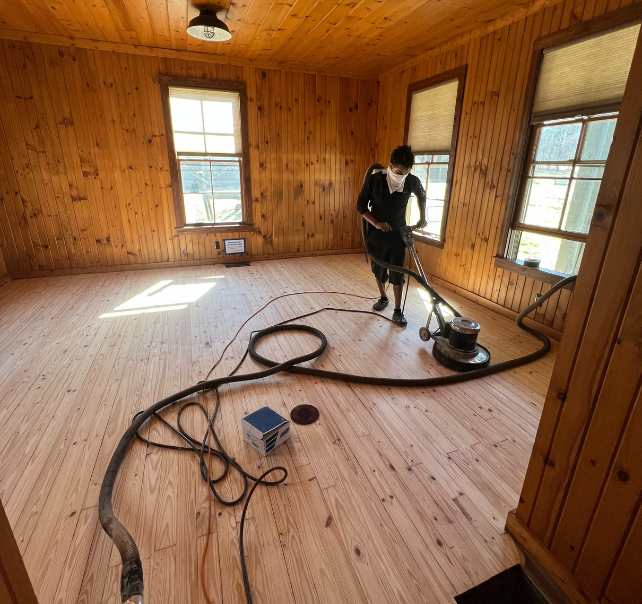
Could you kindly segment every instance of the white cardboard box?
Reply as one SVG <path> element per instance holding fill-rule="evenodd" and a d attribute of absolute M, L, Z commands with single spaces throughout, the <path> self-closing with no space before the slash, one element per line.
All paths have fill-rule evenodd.
<path fill-rule="evenodd" d="M 290 422 L 268 407 L 264 407 L 242 419 L 243 439 L 264 456 L 268 454 L 284 442 L 290 437 Z"/>

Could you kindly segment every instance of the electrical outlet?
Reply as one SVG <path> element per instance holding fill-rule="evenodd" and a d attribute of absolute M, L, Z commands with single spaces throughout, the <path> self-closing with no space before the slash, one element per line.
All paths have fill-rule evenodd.
<path fill-rule="evenodd" d="M 215 241 L 215 249 L 220 249 L 220 243 L 219 241 Z"/>

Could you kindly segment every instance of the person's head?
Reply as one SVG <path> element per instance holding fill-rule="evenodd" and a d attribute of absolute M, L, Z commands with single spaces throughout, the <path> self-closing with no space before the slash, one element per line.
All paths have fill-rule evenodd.
<path fill-rule="evenodd" d="M 410 146 L 406 145 L 403 145 L 396 148 L 392 153 L 390 159 L 390 165 L 394 173 L 400 176 L 408 174 L 413 167 L 415 158 Z"/>

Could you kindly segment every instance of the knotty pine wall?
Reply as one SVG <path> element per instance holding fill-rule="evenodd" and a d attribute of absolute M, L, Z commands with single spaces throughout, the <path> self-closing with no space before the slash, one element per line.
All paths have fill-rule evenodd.
<path fill-rule="evenodd" d="M 9 271 L 14 276 L 37 275 L 74 270 L 79 272 L 223 258 L 214 241 L 246 236 L 249 255 L 258 258 L 358 249 L 362 246 L 355 204 L 364 170 L 374 159 L 378 82 L 282 71 L 258 69 L 2 40 L 0 49 L 0 247 Z M 161 74 L 243 81 L 247 84 L 254 232 L 176 235 L 164 125 L 157 76 Z"/>
<path fill-rule="evenodd" d="M 573 578 L 590 601 L 606 604 L 633 604 L 642 602 L 642 307 L 642 213 L 639 206 L 642 187 L 642 44 L 639 40 L 597 204 L 599 211 L 594 219 L 565 332 L 562 339 L 515 519 L 527 549 L 542 546 Z"/>
<path fill-rule="evenodd" d="M 1 250 L 0 253 L 0 278 L 6 275 L 8 272 L 7 268 L 2 255 Z"/>
<path fill-rule="evenodd" d="M 632 2 L 628 0 L 564 0 L 489 34 L 439 52 L 432 52 L 380 78 L 379 107 L 379 127 L 377 131 L 377 159 L 386 163 L 392 149 L 403 142 L 407 85 L 463 65 L 468 66 L 444 249 L 420 243 L 418 249 L 424 269 L 435 277 L 455 286 L 459 291 L 514 311 L 521 311 L 533 301 L 536 293 L 545 293 L 551 286 L 496 267 L 493 260 L 497 250 L 516 142 L 518 118 L 522 109 L 532 47 L 537 38 L 566 28 Z M 562 290 L 547 301 L 535 314 L 534 319 L 558 331 L 563 329 L 571 296 L 569 290 Z"/>

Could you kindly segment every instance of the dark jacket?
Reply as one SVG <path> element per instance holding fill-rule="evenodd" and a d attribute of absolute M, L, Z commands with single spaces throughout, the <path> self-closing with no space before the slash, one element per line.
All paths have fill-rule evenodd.
<path fill-rule="evenodd" d="M 419 205 L 425 204 L 426 194 L 421 182 L 415 175 L 409 173 L 405 180 L 403 192 L 390 193 L 384 170 L 371 176 L 365 182 L 357 201 L 357 210 L 361 215 L 369 210 L 368 205 L 370 201 L 370 210 L 377 221 L 386 222 L 392 227 L 397 227 L 405 225 L 406 210 L 408 202 L 412 193 L 416 195 Z"/>

